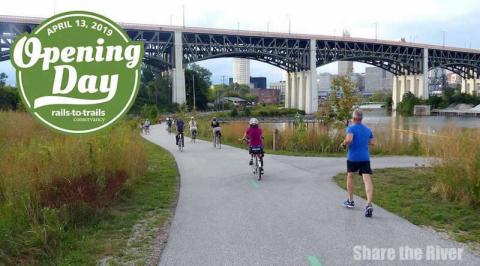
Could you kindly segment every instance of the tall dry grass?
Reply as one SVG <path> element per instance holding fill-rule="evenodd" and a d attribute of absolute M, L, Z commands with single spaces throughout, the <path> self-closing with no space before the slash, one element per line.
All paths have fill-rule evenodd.
<path fill-rule="evenodd" d="M 459 201 L 468 204 L 476 206 L 480 203 L 480 131 L 476 129 L 467 129 L 461 130 L 447 129 L 439 133 L 442 137 L 434 143 L 432 143 L 431 152 L 433 156 L 439 159 L 434 161 L 433 165 L 434 181 L 433 191 L 439 194 L 443 199 Z"/>
<path fill-rule="evenodd" d="M 95 135 L 78 137 L 64 135 L 52 132 L 37 123 L 29 114 L 13 112 L 0 112 L 0 166 L 0 259 L 14 258 L 18 261 L 2 261 L 7 264 L 15 262 L 19 263 L 18 259 L 48 254 L 60 242 L 66 227 L 80 224 L 90 219 L 92 214 L 109 205 L 124 186 L 143 174 L 146 168 L 146 157 L 141 139 L 135 125 L 123 122 L 113 128 Z"/>

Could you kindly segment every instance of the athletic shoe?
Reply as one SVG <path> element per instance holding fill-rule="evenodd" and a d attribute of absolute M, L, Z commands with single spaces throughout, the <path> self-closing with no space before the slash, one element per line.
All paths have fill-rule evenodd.
<path fill-rule="evenodd" d="M 264 172 L 263 167 L 260 167 L 260 172 L 263 176 Z"/>
<path fill-rule="evenodd" d="M 253 159 L 251 159 L 250 158 L 249 165 L 253 165 Z"/>
<path fill-rule="evenodd" d="M 354 208 L 355 206 L 354 201 L 351 201 L 348 199 L 344 201 L 343 205 L 348 208 Z"/>
<path fill-rule="evenodd" d="M 372 217 L 373 213 L 373 207 L 371 203 L 369 204 L 365 207 L 365 217 Z"/>

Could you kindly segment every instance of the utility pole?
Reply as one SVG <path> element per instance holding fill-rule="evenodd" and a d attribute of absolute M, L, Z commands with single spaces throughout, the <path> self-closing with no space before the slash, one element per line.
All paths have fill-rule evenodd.
<path fill-rule="evenodd" d="M 291 34 L 291 19 L 289 14 L 288 17 L 288 33 Z"/>
<path fill-rule="evenodd" d="M 443 42 L 441 43 L 443 43 L 443 47 L 445 47 L 445 36 L 446 32 L 444 31 L 442 31 Z"/>
<path fill-rule="evenodd" d="M 222 97 L 225 89 L 225 75 L 222 75 Z M 222 102 L 222 110 L 224 110 L 224 103 L 225 99 L 223 99 Z"/>
<path fill-rule="evenodd" d="M 185 5 L 182 5 L 182 14 L 183 28 L 185 28 Z"/>
<path fill-rule="evenodd" d="M 192 79 L 193 95 L 193 110 L 195 113 L 196 109 L 196 98 L 195 93 L 196 95 L 195 91 L 196 93 L 195 88 L 195 77 L 193 72 L 192 74 Z"/>

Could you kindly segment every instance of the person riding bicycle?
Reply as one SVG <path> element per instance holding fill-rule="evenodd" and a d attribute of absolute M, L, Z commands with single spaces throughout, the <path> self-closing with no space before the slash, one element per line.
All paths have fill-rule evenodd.
<path fill-rule="evenodd" d="M 179 139 L 181 134 L 183 138 L 184 128 L 184 121 L 180 118 L 179 117 L 176 121 L 176 127 L 177 131 L 176 140 L 176 145 L 178 145 Z"/>
<path fill-rule="evenodd" d="M 170 117 L 167 117 L 166 120 L 169 133 L 171 130 L 173 121 L 172 120 Z"/>
<path fill-rule="evenodd" d="M 212 130 L 214 136 L 218 133 L 221 137 L 221 129 L 220 124 L 216 117 L 213 117 L 211 124 Z"/>
<path fill-rule="evenodd" d="M 197 123 L 194 117 L 192 116 L 189 122 L 189 127 L 192 138 L 193 138 L 193 136 L 197 134 Z"/>
<path fill-rule="evenodd" d="M 144 121 L 143 128 L 144 126 L 144 131 L 147 133 L 149 133 L 151 122 L 150 123 L 149 119 L 147 119 Z"/>
<path fill-rule="evenodd" d="M 264 167 L 263 159 L 264 155 L 263 146 L 263 132 L 261 128 L 259 127 L 259 123 L 258 119 L 252 117 L 249 121 L 249 127 L 244 134 L 243 139 L 248 139 L 250 159 L 249 164 L 250 165 L 254 164 L 253 163 L 253 159 L 254 153 L 259 155 L 261 166 L 261 170 L 263 173 L 263 165 Z"/>

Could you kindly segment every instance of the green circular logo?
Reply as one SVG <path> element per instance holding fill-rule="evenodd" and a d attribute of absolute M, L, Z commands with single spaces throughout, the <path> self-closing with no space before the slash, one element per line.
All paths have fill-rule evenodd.
<path fill-rule="evenodd" d="M 140 81 L 141 63 L 143 56 L 143 42 L 133 42 L 122 28 L 109 19 L 94 13 L 82 11 L 61 13 L 41 23 L 31 34 L 23 34 L 18 36 L 10 52 L 11 61 L 17 72 L 17 82 L 22 100 L 30 113 L 42 123 L 48 127 L 61 132 L 71 134 L 85 134 L 95 132 L 110 126 L 129 110 L 136 97 Z"/>

